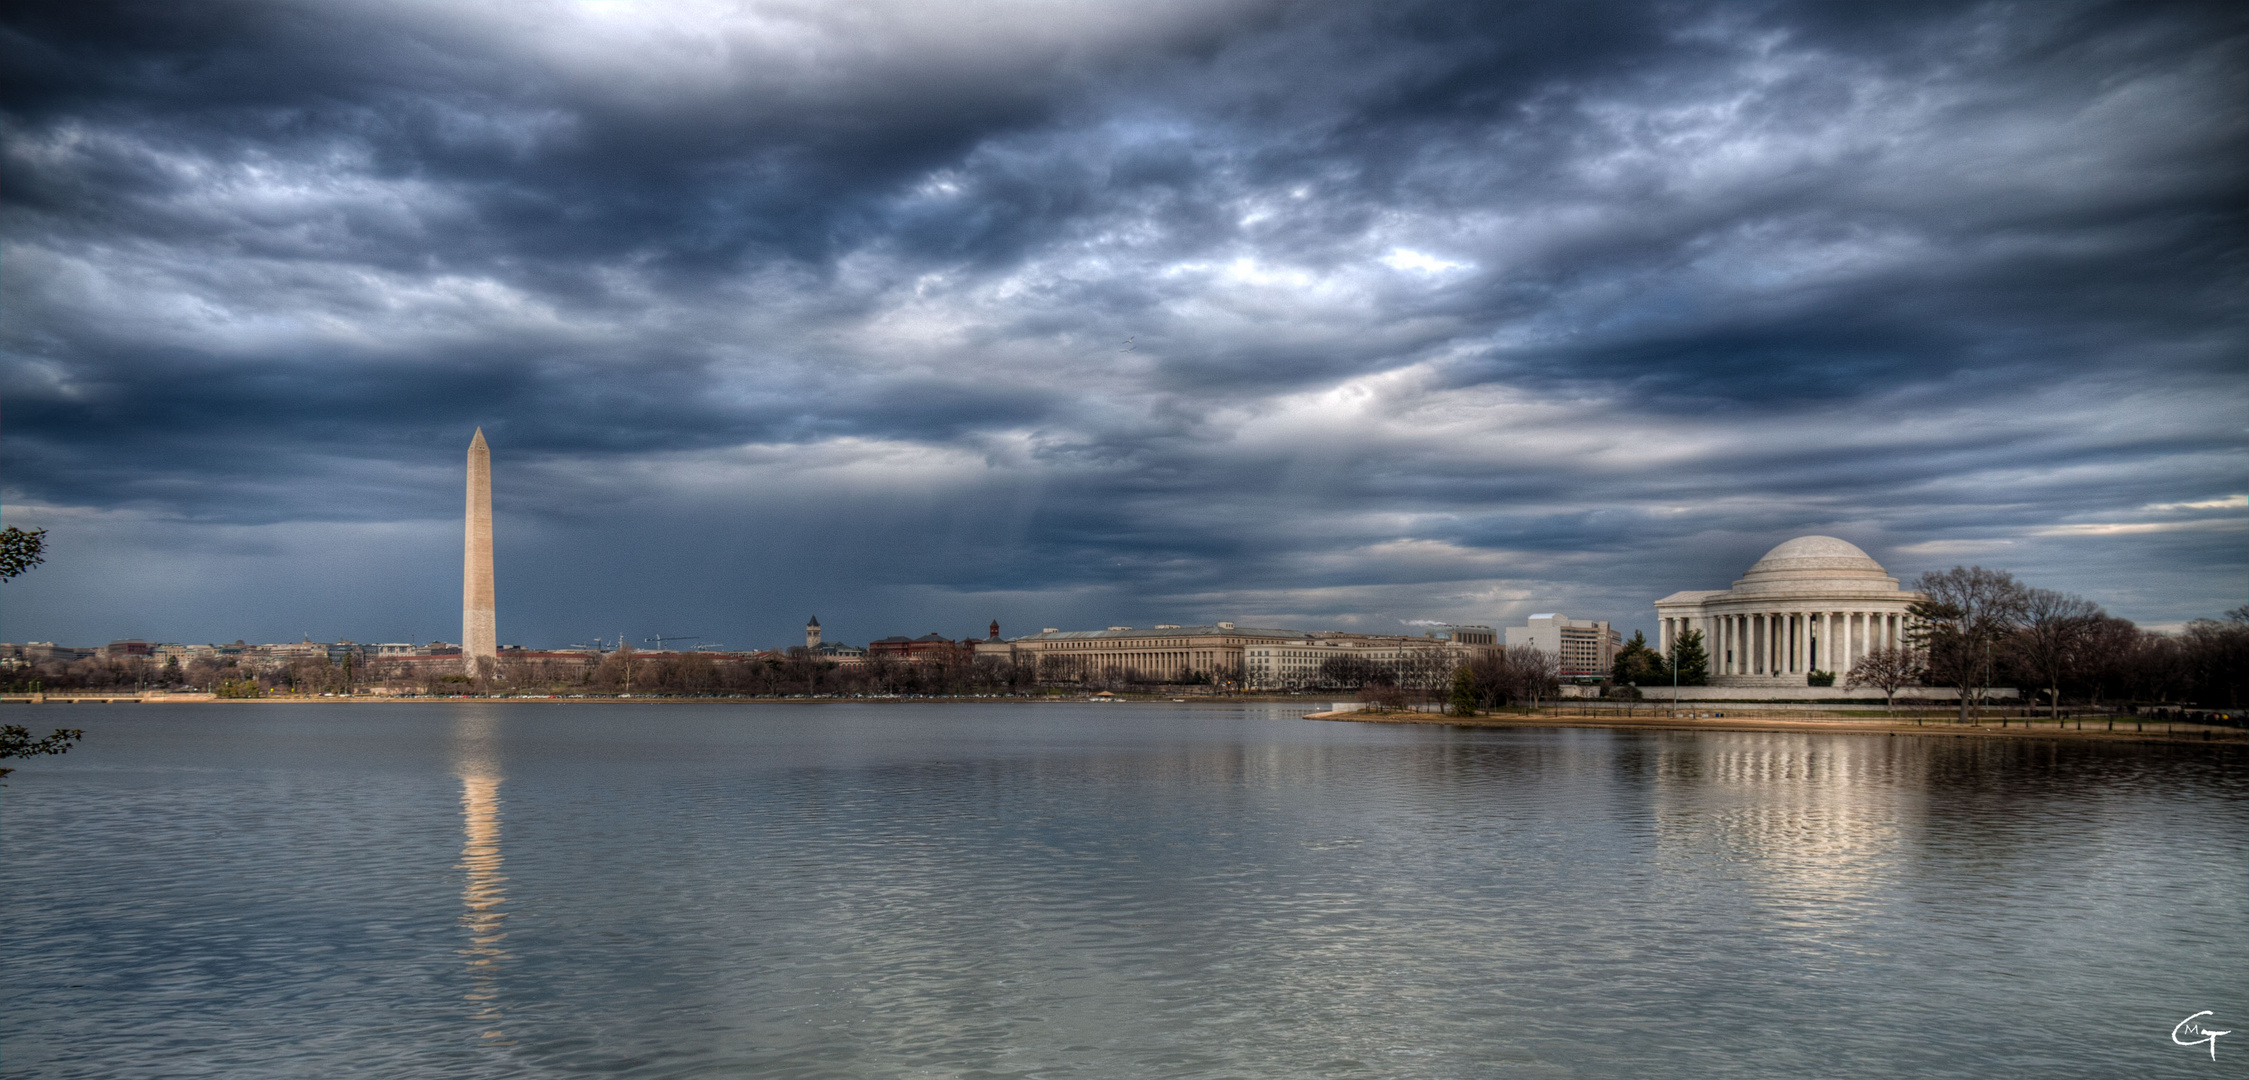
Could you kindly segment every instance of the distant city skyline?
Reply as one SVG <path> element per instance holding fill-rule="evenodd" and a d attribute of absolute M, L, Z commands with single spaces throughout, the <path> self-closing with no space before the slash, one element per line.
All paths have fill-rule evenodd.
<path fill-rule="evenodd" d="M 460 634 L 461 446 L 480 427 L 491 441 L 498 640 L 527 646 L 690 633 L 738 647 L 788 646 L 817 612 L 831 640 L 1219 621 L 1378 633 L 1557 612 L 1656 637 L 1656 598 L 1725 587 L 1764 552 L 1798 535 L 1841 537 L 1903 579 L 1962 563 L 1998 567 L 2159 629 L 2249 603 L 2249 330 L 2244 324 L 2249 17 L 2238 5 L 1340 4 L 831 5 L 663 10 L 537 3 L 196 9 L 79 4 L 5 13 L 11 86 L 1 105 L 0 522 L 48 531 L 47 564 L 0 587 L 0 641 L 449 640 Z"/>

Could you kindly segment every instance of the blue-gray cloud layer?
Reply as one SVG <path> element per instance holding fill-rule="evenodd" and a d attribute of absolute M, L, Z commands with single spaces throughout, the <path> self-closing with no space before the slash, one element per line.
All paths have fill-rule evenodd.
<path fill-rule="evenodd" d="M 491 435 L 500 485 L 503 636 L 533 642 L 682 630 L 772 644 L 814 609 L 843 636 L 1211 618 L 1388 628 L 1418 618 L 1493 620 L 1554 608 L 1644 625 L 1654 595 L 1723 584 L 1772 543 L 1812 531 L 1853 539 L 1902 574 L 1966 560 L 2006 566 L 2160 624 L 2249 599 L 2244 297 L 2249 21 L 2228 5 L 761 4 L 342 4 L 18 6 L 0 36 L 5 485 L 9 521 L 51 529 L 55 561 L 10 585 L 0 633 L 21 637 L 451 636 L 460 453 L 475 425 Z"/>

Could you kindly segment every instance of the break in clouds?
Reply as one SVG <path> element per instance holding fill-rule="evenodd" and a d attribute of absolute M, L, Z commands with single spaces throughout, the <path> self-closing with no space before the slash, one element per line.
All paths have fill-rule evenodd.
<path fill-rule="evenodd" d="M 1808 532 L 1851 539 L 1902 576 L 1967 561 L 2002 567 L 2160 626 L 2249 600 L 2244 293 L 2249 23 L 2234 6 L 1134 3 L 19 4 L 1 29 L 0 423 L 7 523 L 50 530 L 50 563 L 8 585 L 0 633 L 13 639 L 446 638 L 457 632 L 461 460 L 480 424 L 495 448 L 501 639 L 540 646 L 607 634 L 700 633 L 735 646 L 782 644 L 816 611 L 834 638 L 1197 621 L 1393 630 L 1415 619 L 1497 622 L 1548 609 L 1646 627 L 1656 596 L 1723 586 L 1772 544 Z"/>

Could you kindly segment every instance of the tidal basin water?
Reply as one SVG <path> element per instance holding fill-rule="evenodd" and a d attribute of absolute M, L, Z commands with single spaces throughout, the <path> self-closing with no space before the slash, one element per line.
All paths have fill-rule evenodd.
<path fill-rule="evenodd" d="M 1302 721 L 1290 707 L 932 703 L 784 705 L 471 704 L 9 707 L 7 722 L 85 728 L 81 749 L 23 765 L 0 792 L 0 1071 L 11 1077 L 949 1077 L 2249 1076 L 2249 763 L 2237 752 L 1940 738 L 1411 727 Z M 2240 1035 L 2182 1048 L 2173 1025 L 2199 1010 Z"/>

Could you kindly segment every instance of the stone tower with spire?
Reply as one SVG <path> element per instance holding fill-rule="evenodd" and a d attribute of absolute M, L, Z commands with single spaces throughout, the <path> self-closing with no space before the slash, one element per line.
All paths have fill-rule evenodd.
<path fill-rule="evenodd" d="M 809 651 L 818 649 L 822 640 L 822 631 L 818 619 L 814 616 L 809 619 L 805 629 L 805 648 Z"/>
<path fill-rule="evenodd" d="M 472 678 L 489 672 L 497 659 L 490 457 L 487 444 L 479 426 L 468 449 L 463 608 L 462 653 L 466 671 Z"/>

